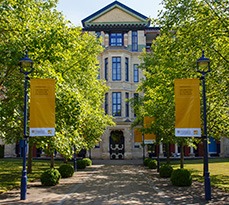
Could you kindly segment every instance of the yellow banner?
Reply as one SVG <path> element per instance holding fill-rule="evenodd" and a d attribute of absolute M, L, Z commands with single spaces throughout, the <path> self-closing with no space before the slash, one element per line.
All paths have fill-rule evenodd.
<path fill-rule="evenodd" d="M 142 143 L 142 134 L 138 128 L 137 128 L 135 129 L 134 130 L 134 142 L 137 143 Z"/>
<path fill-rule="evenodd" d="M 144 137 L 145 143 L 153 143 L 154 140 L 155 142 L 156 136 L 156 135 L 152 133 L 148 133 L 146 134 L 145 132 Z M 144 128 L 150 128 L 155 119 L 154 117 L 145 116 L 144 119 Z"/>
<path fill-rule="evenodd" d="M 54 136 L 55 134 L 55 80 L 53 79 L 31 79 L 30 87 L 31 92 L 30 103 L 30 136 Z"/>
<path fill-rule="evenodd" d="M 200 84 L 199 79 L 176 79 L 175 82 L 175 114 L 176 118 L 175 125 L 175 136 L 180 137 L 201 137 L 201 130 L 200 109 L 200 99 L 199 86 Z"/>
<path fill-rule="evenodd" d="M 144 128 L 150 128 L 155 119 L 154 117 L 145 116 L 144 119 Z"/>

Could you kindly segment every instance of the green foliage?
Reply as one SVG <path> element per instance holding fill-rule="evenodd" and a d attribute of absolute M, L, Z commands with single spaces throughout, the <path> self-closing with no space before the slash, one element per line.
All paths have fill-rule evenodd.
<path fill-rule="evenodd" d="M 145 166 L 148 166 L 149 161 L 151 161 L 151 158 L 145 158 L 143 162 L 144 167 Z"/>
<path fill-rule="evenodd" d="M 92 160 L 88 158 L 84 158 L 81 160 L 85 161 L 86 166 L 91 166 L 92 164 Z"/>
<path fill-rule="evenodd" d="M 152 159 L 148 162 L 148 165 L 149 169 L 156 169 L 157 167 L 157 161 Z"/>
<path fill-rule="evenodd" d="M 41 179 L 40 177 L 41 183 L 44 186 L 54 186 L 58 184 L 61 177 L 61 176 L 58 170 L 53 168 L 49 168 L 51 169 L 48 169 L 41 174 Z"/>
<path fill-rule="evenodd" d="M 67 159 L 71 159 L 74 145 L 79 152 L 82 148 L 91 148 L 98 143 L 102 134 L 108 125 L 114 125 L 111 117 L 105 114 L 101 105 L 104 100 L 104 95 L 108 89 L 104 82 L 98 79 L 98 62 L 97 57 L 102 51 L 102 47 L 99 39 L 94 36 L 82 31 L 80 27 L 75 27 L 65 20 L 62 14 L 55 9 L 57 4 L 57 0 L 27 0 L 25 7 L 25 2 L 10 0 L 2 0 L 0 6 L 0 54 L 0 136 L 6 143 L 13 143 L 22 138 L 23 120 L 22 116 L 23 110 L 23 88 L 24 78 L 23 74 L 19 72 L 18 63 L 19 59 L 23 57 L 25 49 L 28 49 L 30 58 L 34 61 L 34 72 L 30 74 L 30 78 L 51 78 L 56 80 L 56 135 L 53 137 L 41 137 L 34 139 L 34 143 L 50 155 L 57 151 Z"/>
<path fill-rule="evenodd" d="M 191 173 L 189 170 L 185 169 L 177 169 L 173 171 L 171 177 L 171 181 L 173 185 L 178 186 L 191 186 L 192 182 L 192 178 Z"/>
<path fill-rule="evenodd" d="M 87 165 L 86 166 L 87 162 L 85 160 L 81 159 L 79 160 L 77 160 L 77 169 L 85 169 Z"/>
<path fill-rule="evenodd" d="M 144 91 L 143 103 L 138 106 L 144 110 L 144 114 L 148 116 L 155 116 L 155 121 L 151 128 L 152 132 L 158 137 L 157 141 L 173 143 L 178 139 L 174 137 L 175 112 L 174 93 L 174 80 L 180 78 L 199 78 L 200 74 L 196 72 L 196 60 L 201 57 L 201 51 L 205 49 L 205 56 L 211 59 L 211 72 L 206 75 L 206 89 L 208 110 L 207 108 L 209 134 L 215 138 L 219 138 L 222 136 L 229 136 L 229 109 L 228 110 L 229 94 L 228 88 L 229 82 L 229 31 L 228 6 L 227 1 L 201 1 L 195 0 L 191 1 L 187 0 L 182 1 L 176 0 L 163 0 L 164 7 L 163 11 L 157 20 L 157 23 L 160 27 L 160 34 L 155 41 L 152 41 L 151 52 L 144 52 L 141 57 L 143 63 L 139 66 L 143 71 L 146 78 L 139 87 L 139 91 Z M 193 143 L 190 138 L 186 143 Z"/>
<path fill-rule="evenodd" d="M 20 188 L 21 173 L 22 165 L 22 160 L 21 158 L 7 159 L 9 158 L 4 158 L 0 160 L 0 193 L 8 191 L 8 190 Z M 41 174 L 50 167 L 50 162 L 47 160 L 34 160 L 33 163 L 33 171 L 32 173 L 28 173 L 28 183 L 40 180 Z M 62 164 L 62 162 L 58 160 L 54 162 L 57 167 L 58 167 L 61 162 Z"/>
<path fill-rule="evenodd" d="M 160 177 L 164 178 L 168 178 L 172 176 L 171 175 L 173 171 L 173 167 L 169 164 L 163 164 L 160 166 L 159 173 Z"/>
<path fill-rule="evenodd" d="M 61 175 L 62 178 L 65 178 L 72 177 L 74 173 L 74 169 L 72 165 L 68 164 L 64 164 L 60 166 L 58 170 Z"/>

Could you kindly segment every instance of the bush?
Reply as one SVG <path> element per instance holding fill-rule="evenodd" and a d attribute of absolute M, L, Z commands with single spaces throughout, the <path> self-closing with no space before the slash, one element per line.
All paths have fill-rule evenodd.
<path fill-rule="evenodd" d="M 74 169 L 72 165 L 68 164 L 64 164 L 60 166 L 58 170 L 60 173 L 62 178 L 65 178 L 72 177 L 74 173 Z"/>
<path fill-rule="evenodd" d="M 144 167 L 145 166 L 148 166 L 149 161 L 153 160 L 150 158 L 145 158 L 143 162 Z"/>
<path fill-rule="evenodd" d="M 48 169 L 41 174 L 41 179 L 40 177 L 41 183 L 44 186 L 54 186 L 59 183 L 59 181 L 61 177 L 61 176 L 58 170 L 53 168 L 49 168 L 51 169 Z"/>
<path fill-rule="evenodd" d="M 88 158 L 83 158 L 83 162 L 84 160 L 86 164 L 86 166 L 91 166 L 92 164 L 92 160 Z"/>
<path fill-rule="evenodd" d="M 172 176 L 171 175 L 173 171 L 173 167 L 171 165 L 167 164 L 162 164 L 159 170 L 159 173 L 160 177 L 164 178 L 168 178 Z"/>
<path fill-rule="evenodd" d="M 86 161 L 82 159 L 78 160 L 77 161 L 77 169 L 85 169 L 86 167 Z"/>
<path fill-rule="evenodd" d="M 171 179 L 172 184 L 176 186 L 191 186 L 192 182 L 192 177 L 190 171 L 189 171 L 186 169 L 177 169 L 172 172 Z"/>
<path fill-rule="evenodd" d="M 150 169 L 156 169 L 157 167 L 157 162 L 158 161 L 154 160 L 151 159 L 148 163 L 149 170 Z"/>

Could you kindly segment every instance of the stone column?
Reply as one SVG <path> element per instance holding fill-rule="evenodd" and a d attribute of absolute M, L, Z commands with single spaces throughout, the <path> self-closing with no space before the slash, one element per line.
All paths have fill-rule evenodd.
<path fill-rule="evenodd" d="M 194 157 L 195 156 L 194 149 L 193 147 L 190 147 L 190 152 L 189 156 L 192 157 Z"/>
<path fill-rule="evenodd" d="M 222 137 L 220 141 L 220 157 L 229 157 L 229 139 L 225 137 Z"/>
<path fill-rule="evenodd" d="M 106 48 L 107 47 L 109 46 L 109 34 L 105 34 L 104 40 L 104 44 Z"/>
<path fill-rule="evenodd" d="M 131 126 L 129 126 L 125 128 L 123 132 L 125 141 L 125 147 L 124 158 L 127 159 L 132 159 L 132 151 L 133 153 L 132 146 L 132 131 L 130 127 Z"/>
<path fill-rule="evenodd" d="M 15 144 L 5 144 L 4 155 L 4 157 L 16 157 L 15 150 L 15 146 L 16 148 Z"/>
<path fill-rule="evenodd" d="M 102 41 L 101 45 L 104 46 L 105 46 L 105 34 L 102 30 L 101 33 Z"/>
<path fill-rule="evenodd" d="M 126 32 L 124 35 L 124 47 L 128 47 L 128 34 Z"/>
<path fill-rule="evenodd" d="M 104 133 L 102 137 L 101 145 L 100 149 L 101 151 L 101 155 L 102 159 L 110 159 L 110 155 L 109 150 L 110 150 L 109 145 L 109 139 L 111 130 L 108 128 Z"/>
<path fill-rule="evenodd" d="M 178 146 L 179 145 L 175 144 L 175 154 L 179 153 L 178 152 Z"/>
<path fill-rule="evenodd" d="M 128 34 L 128 45 L 132 45 L 132 40 L 131 35 L 132 37 L 132 31 L 129 31 Z"/>
<path fill-rule="evenodd" d="M 164 157 L 163 148 L 163 143 L 160 143 L 159 148 L 159 155 L 160 157 Z"/>

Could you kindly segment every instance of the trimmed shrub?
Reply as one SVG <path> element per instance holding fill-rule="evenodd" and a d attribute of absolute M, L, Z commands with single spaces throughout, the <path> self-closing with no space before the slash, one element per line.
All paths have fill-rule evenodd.
<path fill-rule="evenodd" d="M 40 177 L 41 183 L 44 186 L 54 186 L 58 184 L 61 177 L 61 176 L 58 170 L 53 168 L 49 168 L 51 169 L 48 169 L 41 174 L 41 179 Z"/>
<path fill-rule="evenodd" d="M 173 171 L 173 167 L 171 165 L 167 164 L 162 164 L 159 170 L 159 173 L 160 177 L 164 178 L 168 178 L 172 176 L 171 175 Z"/>
<path fill-rule="evenodd" d="M 74 169 L 72 165 L 68 164 L 64 164 L 60 166 L 58 170 L 60 173 L 62 178 L 65 178 L 72 177 L 74 173 Z"/>
<path fill-rule="evenodd" d="M 92 164 L 92 160 L 88 158 L 83 158 L 83 162 L 84 160 L 86 164 L 86 166 L 91 166 Z"/>
<path fill-rule="evenodd" d="M 153 160 L 150 158 L 145 158 L 143 162 L 144 167 L 145 166 L 148 166 L 149 161 Z"/>
<path fill-rule="evenodd" d="M 148 163 L 149 170 L 150 169 L 156 169 L 157 167 L 157 162 L 158 161 L 154 160 L 151 159 Z"/>
<path fill-rule="evenodd" d="M 176 186 L 191 186 L 192 182 L 192 177 L 190 171 L 186 169 L 177 169 L 172 172 L 171 179 L 172 184 Z"/>
<path fill-rule="evenodd" d="M 85 169 L 86 167 L 86 161 L 82 159 L 78 159 L 80 160 L 77 160 L 77 169 Z"/>

